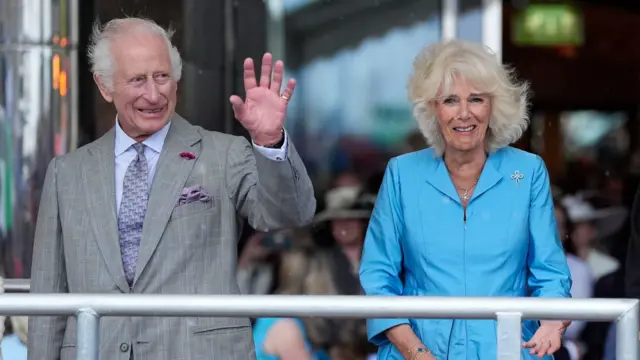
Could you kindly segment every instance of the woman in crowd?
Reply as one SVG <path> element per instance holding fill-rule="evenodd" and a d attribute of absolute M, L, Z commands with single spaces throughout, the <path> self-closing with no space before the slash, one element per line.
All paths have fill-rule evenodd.
<path fill-rule="evenodd" d="M 256 350 L 257 360 L 328 360 L 328 355 L 324 350 L 313 344 L 309 335 L 309 328 L 302 319 L 294 318 L 258 318 L 254 325 L 253 331 Z M 283 254 L 279 271 L 279 287 L 276 294 L 301 295 L 320 295 L 330 294 L 332 287 L 330 276 L 330 269 L 328 261 L 315 255 L 311 249 L 298 249 Z"/>
<path fill-rule="evenodd" d="M 562 202 L 573 225 L 573 230 L 570 237 L 577 256 L 587 263 L 590 267 L 594 277 L 595 281 L 614 272 L 619 268 L 619 264 L 617 260 L 606 252 L 599 248 L 599 240 L 609 235 L 618 228 L 609 226 L 609 231 L 602 231 L 607 229 L 604 224 L 615 224 L 619 225 L 623 222 L 618 219 L 624 219 L 627 215 L 626 209 L 622 208 L 612 207 L 597 209 L 588 201 L 578 194 L 574 196 L 565 196 Z"/>
<path fill-rule="evenodd" d="M 343 294 L 354 295 L 360 293 L 360 285 L 357 276 L 366 229 L 376 196 L 366 193 L 362 186 L 341 186 L 328 190 L 325 197 L 326 208 L 315 217 L 314 222 L 317 230 L 316 241 L 320 246 L 329 248 L 334 254 L 333 258 L 340 268 L 346 269 L 345 274 L 349 279 L 343 281 L 352 283 L 351 289 Z M 340 274 L 341 279 L 343 274 Z"/>
<path fill-rule="evenodd" d="M 557 230 L 547 169 L 540 157 L 508 146 L 518 140 L 528 125 L 528 94 L 526 84 L 516 82 L 512 74 L 483 46 L 458 40 L 428 46 L 417 56 L 409 83 L 409 93 L 420 128 L 431 148 L 393 158 L 388 165 L 366 236 L 360 270 L 360 281 L 367 295 L 414 296 L 495 296 L 570 297 L 571 278 Z M 429 319 L 370 319 L 368 323 L 369 340 L 379 346 L 379 359 L 488 359 L 497 357 L 496 324 L 495 320 Z M 523 359 L 547 358 L 559 349 L 568 321 L 527 321 L 523 322 Z"/>
<path fill-rule="evenodd" d="M 331 274 L 337 295 L 362 295 L 362 290 L 358 277 L 358 273 L 365 233 L 371 213 L 375 199 L 375 195 L 368 193 L 362 185 L 356 186 L 341 186 L 328 190 L 325 196 L 326 208 L 315 217 L 316 234 L 316 243 L 319 247 L 319 253 L 326 255 L 330 263 Z M 332 353 L 332 360 L 346 359 L 351 360 L 359 359 L 368 354 L 375 353 L 375 346 L 367 342 L 366 323 L 364 319 L 346 321 L 325 319 L 323 322 L 326 327 L 326 333 L 336 335 L 330 343 L 340 349 L 341 356 Z"/>

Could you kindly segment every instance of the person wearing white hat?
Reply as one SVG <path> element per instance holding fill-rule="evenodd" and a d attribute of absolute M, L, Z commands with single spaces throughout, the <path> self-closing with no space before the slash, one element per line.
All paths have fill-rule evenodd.
<path fill-rule="evenodd" d="M 615 231 L 617 226 L 626 218 L 626 210 L 623 208 L 618 208 L 614 207 L 601 209 L 596 209 L 579 195 L 572 196 L 565 196 L 562 200 L 562 204 L 566 209 L 569 217 L 574 226 L 573 232 L 570 236 L 570 241 L 572 241 L 578 257 L 587 262 L 593 274 L 595 281 L 617 270 L 619 266 L 619 262 L 613 257 L 598 248 L 597 240 L 606 236 Z"/>
<path fill-rule="evenodd" d="M 335 247 L 348 261 L 351 266 L 351 272 L 356 276 L 360 263 L 361 253 L 368 220 L 371 215 L 376 197 L 372 194 L 368 194 L 362 186 L 340 186 L 327 191 L 325 198 L 325 209 L 316 215 L 313 222 L 317 225 L 326 225 L 328 231 L 329 243 Z M 321 240 L 327 242 L 326 239 Z"/>

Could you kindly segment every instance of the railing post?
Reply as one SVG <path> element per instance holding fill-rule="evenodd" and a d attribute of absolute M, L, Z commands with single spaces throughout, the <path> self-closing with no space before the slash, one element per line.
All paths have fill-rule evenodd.
<path fill-rule="evenodd" d="M 497 312 L 497 360 L 521 360 L 522 348 L 522 313 L 517 313 Z"/>
<path fill-rule="evenodd" d="M 76 346 L 76 360 L 98 360 L 99 356 L 99 328 L 100 317 L 92 308 L 84 308 L 79 310 L 76 314 L 77 327 L 76 330 L 77 341 Z"/>
<path fill-rule="evenodd" d="M 616 323 L 616 360 L 639 360 L 639 350 L 639 304 L 637 303 L 619 318 Z"/>

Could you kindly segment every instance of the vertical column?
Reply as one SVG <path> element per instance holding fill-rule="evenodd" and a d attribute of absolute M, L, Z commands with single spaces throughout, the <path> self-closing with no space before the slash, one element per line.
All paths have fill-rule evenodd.
<path fill-rule="evenodd" d="M 522 314 L 518 313 L 497 313 L 497 360 L 521 360 L 522 342 L 521 340 L 522 328 L 521 324 Z"/>
<path fill-rule="evenodd" d="M 99 356 L 99 323 L 100 319 L 98 314 L 93 310 L 89 308 L 85 308 L 79 310 L 76 314 L 77 324 L 76 337 L 77 335 L 76 352 L 76 360 L 98 360 Z"/>
<path fill-rule="evenodd" d="M 555 111 L 548 111 L 543 113 L 544 119 L 544 131 L 543 135 L 544 139 L 544 150 L 541 155 L 546 165 L 550 175 L 551 183 L 555 182 L 563 178 L 565 172 L 564 141 L 564 136 L 562 130 L 562 126 L 560 114 Z"/>
<path fill-rule="evenodd" d="M 272 53 L 275 59 L 285 59 L 286 49 L 285 45 L 286 40 L 285 15 L 285 11 L 284 0 L 268 0 L 267 23 L 267 50 Z"/>
<path fill-rule="evenodd" d="M 483 8 L 482 31 L 483 44 L 490 48 L 496 55 L 499 61 L 502 61 L 502 39 L 503 31 L 502 26 L 503 22 L 502 13 L 502 0 L 483 0 Z"/>
<path fill-rule="evenodd" d="M 93 24 L 96 18 L 95 5 L 96 0 L 73 0 L 74 4 L 72 5 L 77 12 L 78 24 L 78 33 L 76 41 L 77 47 L 77 80 L 76 93 L 78 124 L 76 147 L 83 146 L 97 138 L 96 127 L 97 129 L 95 107 L 96 99 L 100 96 L 94 91 L 95 86 L 91 72 L 87 55 L 88 42 L 91 32 Z"/>
<path fill-rule="evenodd" d="M 231 70 L 225 63 L 225 46 L 226 20 L 225 5 L 226 0 L 182 0 L 183 15 L 182 19 L 183 29 L 182 53 L 183 59 L 183 73 L 180 85 L 180 98 L 178 102 L 178 112 L 191 122 L 210 130 L 224 131 L 225 123 L 225 107 L 229 105 L 228 98 L 229 94 L 225 94 L 224 89 L 225 75 Z"/>
<path fill-rule="evenodd" d="M 457 29 L 458 11 L 459 7 L 458 0 L 442 0 L 442 40 L 449 40 L 453 39 L 457 37 Z"/>
<path fill-rule="evenodd" d="M 69 39 L 71 46 L 68 56 L 69 56 L 70 71 L 68 83 L 70 88 L 69 97 L 69 118 L 71 126 L 69 133 L 69 137 L 68 141 L 69 151 L 73 151 L 77 148 L 79 140 L 79 135 L 78 131 L 79 121 L 79 60 L 78 47 L 80 36 L 79 8 L 80 4 L 80 0 L 68 0 L 68 7 L 69 33 Z"/>
<path fill-rule="evenodd" d="M 259 77 L 260 67 L 256 64 L 260 64 L 263 54 L 267 51 L 272 51 L 275 57 L 284 60 L 278 53 L 278 48 L 267 48 L 267 35 L 268 19 L 267 1 L 240 1 L 226 0 L 235 2 L 235 34 L 234 39 L 235 43 L 234 47 L 235 51 L 234 58 L 234 92 L 244 97 L 243 72 L 243 62 L 245 58 L 249 57 L 253 59 L 257 67 L 255 72 Z M 246 135 L 246 132 L 238 122 L 231 118 L 232 124 L 232 129 L 233 133 L 239 135 Z M 268 2 L 275 1 L 276 3 L 283 0 L 269 0 Z M 226 105 L 228 101 L 225 97 Z"/>

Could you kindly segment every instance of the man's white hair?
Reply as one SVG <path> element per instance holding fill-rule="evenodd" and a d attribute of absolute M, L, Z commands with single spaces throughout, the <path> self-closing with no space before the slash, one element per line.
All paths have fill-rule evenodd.
<path fill-rule="evenodd" d="M 516 142 L 529 125 L 529 87 L 527 82 L 518 82 L 513 71 L 500 63 L 493 52 L 483 45 L 457 39 L 451 41 L 435 43 L 424 48 L 415 58 L 412 72 L 408 84 L 409 99 L 413 105 L 413 112 L 423 135 L 439 156 L 445 151 L 445 144 L 435 111 L 435 101 L 449 95 L 457 76 L 462 77 L 479 91 L 488 94 L 491 99 L 492 111 L 485 140 L 486 151 L 492 152 Z"/>
<path fill-rule="evenodd" d="M 113 19 L 102 26 L 97 20 L 94 24 L 92 33 L 88 49 L 88 56 L 92 73 L 96 74 L 104 86 L 111 91 L 113 90 L 113 77 L 115 69 L 115 62 L 112 52 L 111 41 L 119 37 L 132 34 L 132 32 L 141 31 L 161 36 L 165 39 L 169 52 L 172 70 L 171 76 L 176 82 L 180 80 L 182 73 L 182 60 L 179 51 L 171 42 L 174 31 L 171 29 L 166 30 L 151 20 L 142 18 L 132 18 Z"/>

